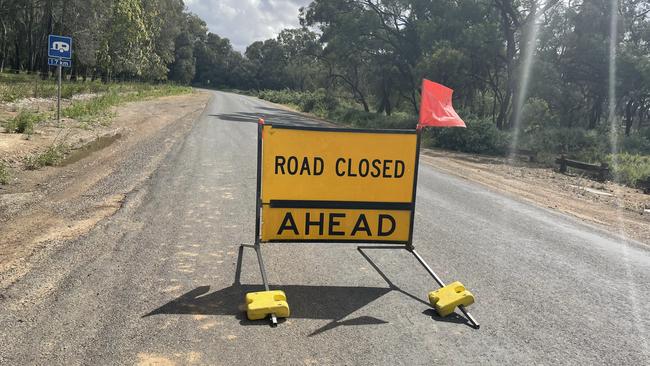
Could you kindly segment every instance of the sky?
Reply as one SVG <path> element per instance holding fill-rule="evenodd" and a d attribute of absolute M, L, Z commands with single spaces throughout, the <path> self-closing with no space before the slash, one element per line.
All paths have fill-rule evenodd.
<path fill-rule="evenodd" d="M 282 29 L 299 26 L 298 16 L 300 7 L 308 5 L 312 0 L 184 0 L 187 8 L 206 22 L 210 32 L 229 39 L 234 48 L 243 53 L 248 45 L 255 41 L 275 38 Z"/>

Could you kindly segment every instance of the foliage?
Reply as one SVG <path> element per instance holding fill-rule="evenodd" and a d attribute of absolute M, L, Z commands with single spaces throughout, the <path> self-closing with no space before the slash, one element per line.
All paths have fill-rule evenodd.
<path fill-rule="evenodd" d="M 339 108 L 327 114 L 327 117 L 348 125 L 359 128 L 397 129 L 414 129 L 417 121 L 412 115 L 402 112 L 395 113 L 390 116 L 368 112 L 352 108 Z"/>
<path fill-rule="evenodd" d="M 121 93 L 118 86 L 109 92 L 94 98 L 87 100 L 73 102 L 70 106 L 62 109 L 62 115 L 69 118 L 82 119 L 101 115 L 107 113 L 111 107 L 126 102 L 131 102 L 151 98 L 192 92 L 191 88 L 169 84 L 154 85 L 144 84 L 134 84 L 135 88 Z"/>
<path fill-rule="evenodd" d="M 258 93 L 258 97 L 272 102 L 277 103 L 295 106 L 304 112 L 313 112 L 321 115 L 336 108 L 339 102 L 331 95 L 327 94 L 325 90 L 321 89 L 314 91 L 308 91 L 302 92 L 285 89 L 286 90 L 263 90 Z"/>
<path fill-rule="evenodd" d="M 644 156 L 636 154 L 622 153 L 623 154 L 609 155 L 607 157 L 607 162 L 609 163 L 614 179 L 619 182 L 632 186 L 636 186 L 643 182 L 647 184 L 650 183 L 650 156 Z"/>
<path fill-rule="evenodd" d="M 17 133 L 34 134 L 34 125 L 38 123 L 43 117 L 41 114 L 25 110 L 22 110 L 14 117 L 5 122 L 4 126 L 7 133 Z"/>
<path fill-rule="evenodd" d="M 549 128 L 541 130 L 522 136 L 521 140 L 523 147 L 533 150 L 538 152 L 538 160 L 552 163 L 557 155 L 563 154 L 571 158 L 589 162 L 598 162 L 606 155 L 609 150 L 607 136 L 600 134 L 596 131 L 563 127 L 557 128 Z"/>
<path fill-rule="evenodd" d="M 55 166 L 59 164 L 63 159 L 69 150 L 69 146 L 62 144 L 54 144 L 50 146 L 42 153 L 27 157 L 25 160 L 25 167 L 30 170 L 35 170 L 45 166 Z"/>
<path fill-rule="evenodd" d="M 5 185 L 9 183 L 10 181 L 11 176 L 9 170 L 9 169 L 3 161 L 0 161 L 0 185 Z"/>
<path fill-rule="evenodd" d="M 424 145 L 448 149 L 457 150 L 470 153 L 474 153 L 496 155 L 504 155 L 507 153 L 510 141 L 509 134 L 496 128 L 495 124 L 491 120 L 470 115 L 464 118 L 467 126 L 467 129 L 459 128 L 444 128 L 430 129 L 425 131 L 425 137 L 427 141 Z"/>

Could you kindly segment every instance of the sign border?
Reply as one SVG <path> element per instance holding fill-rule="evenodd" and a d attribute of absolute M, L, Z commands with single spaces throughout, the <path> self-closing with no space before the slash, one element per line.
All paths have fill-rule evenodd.
<path fill-rule="evenodd" d="M 65 36 L 52 34 L 48 34 L 48 57 L 58 58 L 60 59 L 71 60 L 73 55 L 72 44 L 72 37 L 70 36 Z M 63 38 L 67 39 L 70 46 L 70 52 L 69 50 L 70 57 L 63 57 L 59 55 L 54 55 L 50 53 L 53 50 L 50 48 L 51 42 L 52 44 L 51 39 L 52 37 L 56 37 Z"/>
<path fill-rule="evenodd" d="M 57 67 L 60 65 L 61 67 L 70 68 L 72 67 L 72 59 L 68 59 L 55 57 L 48 57 L 48 66 L 53 67 Z M 52 64 L 51 61 L 54 60 Z"/>
<path fill-rule="evenodd" d="M 257 194 L 256 217 L 256 238 L 261 243 L 363 243 L 374 243 L 379 245 L 404 244 L 407 249 L 413 248 L 413 234 L 419 165 L 420 146 L 421 134 L 418 130 L 398 129 L 373 129 L 330 127 L 310 126 L 294 126 L 282 124 L 265 123 L 267 124 L 258 124 L 258 150 L 257 169 L 258 173 Z M 412 184 L 412 195 L 411 202 L 381 202 L 302 200 L 271 200 L 265 205 L 261 199 L 262 179 L 261 175 L 262 171 L 263 142 L 262 131 L 266 125 L 272 128 L 327 132 L 345 132 L 373 134 L 409 134 L 416 135 L 415 166 Z M 269 208 L 314 208 L 325 209 L 330 208 L 353 209 L 362 209 L 366 208 L 410 211 L 410 218 L 407 241 L 383 240 L 327 239 L 282 239 L 262 240 L 260 227 L 261 221 L 261 211 L 265 206 Z"/>
<path fill-rule="evenodd" d="M 418 131 L 407 129 L 376 129 L 335 127 L 306 126 L 295 126 L 284 124 L 265 123 L 264 126 L 269 126 L 273 128 L 283 129 L 300 130 L 320 131 L 325 132 L 345 132 L 368 133 L 402 134 L 411 134 L 416 135 Z"/>

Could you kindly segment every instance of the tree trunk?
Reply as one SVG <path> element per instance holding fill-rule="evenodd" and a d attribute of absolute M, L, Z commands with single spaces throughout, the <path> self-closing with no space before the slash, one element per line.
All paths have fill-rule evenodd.
<path fill-rule="evenodd" d="M 0 48 L 0 52 L 2 53 L 2 57 L 0 61 L 0 73 L 4 72 L 4 67 L 6 58 L 7 46 L 6 48 L 7 42 L 7 28 L 4 19 L 1 20 L 3 29 L 2 39 L 2 42 Z"/>
<path fill-rule="evenodd" d="M 362 105 L 364 109 L 365 112 L 370 112 L 369 107 L 367 102 L 363 96 L 362 95 L 359 99 L 359 101 Z"/>
<path fill-rule="evenodd" d="M 15 51 L 14 68 L 16 73 L 20 73 L 19 72 L 21 68 L 20 59 L 20 45 L 18 40 L 18 36 L 16 36 L 15 41 Z"/>
<path fill-rule="evenodd" d="M 630 134 L 633 123 L 633 115 L 634 111 L 633 106 L 633 100 L 631 99 L 627 102 L 625 112 L 625 136 L 629 136 Z"/>
<path fill-rule="evenodd" d="M 598 123 L 599 123 L 602 112 L 602 99 L 599 95 L 595 100 L 592 106 L 589 123 L 588 127 L 589 131 L 597 127 Z"/>
<path fill-rule="evenodd" d="M 508 118 L 508 112 L 513 95 L 515 91 L 514 88 L 515 83 L 514 76 L 515 59 L 517 52 L 516 48 L 515 31 L 516 25 L 512 23 L 516 20 L 510 18 L 506 4 L 502 3 L 500 7 L 501 17 L 501 26 L 506 42 L 506 89 L 507 87 L 506 94 L 501 104 L 499 114 L 497 118 L 497 127 L 502 128 L 504 127 Z"/>
<path fill-rule="evenodd" d="M 508 88 L 504 97 L 503 97 L 499 106 L 499 112 L 497 118 L 496 124 L 498 129 L 502 129 L 506 128 L 505 123 L 512 95 L 511 94 L 511 90 Z"/>

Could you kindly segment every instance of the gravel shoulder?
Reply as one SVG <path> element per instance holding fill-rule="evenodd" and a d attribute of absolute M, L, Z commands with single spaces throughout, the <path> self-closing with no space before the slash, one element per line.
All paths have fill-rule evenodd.
<path fill-rule="evenodd" d="M 645 194 L 640 190 L 620 185 L 613 182 L 598 182 L 578 174 L 563 174 L 544 166 L 524 162 L 508 163 L 505 158 L 501 158 L 431 149 L 424 149 L 421 161 L 451 175 L 482 184 L 494 190 L 534 204 L 574 216 L 585 222 L 602 227 L 613 233 L 640 241 L 650 246 L 650 195 Z"/>
<path fill-rule="evenodd" d="M 17 168 L 9 185 L 0 187 L 0 224 L 3 234 L 0 240 L 0 288 L 10 284 L 29 271 L 33 256 L 42 255 L 42 249 L 54 246 L 87 233 L 101 220 L 115 213 L 123 204 L 125 196 L 148 178 L 174 143 L 182 140 L 204 108 L 210 97 L 209 93 L 197 92 L 192 94 L 166 97 L 145 101 L 128 103 L 114 109 L 115 116 L 110 124 L 90 130 L 74 128 L 62 129 L 74 134 L 78 149 L 69 156 L 62 166 L 44 168 L 37 170 L 21 170 L 16 161 L 16 157 L 42 149 L 56 137 L 51 126 L 41 126 L 35 140 L 28 141 L 15 134 L 0 134 L 0 156 Z"/>

